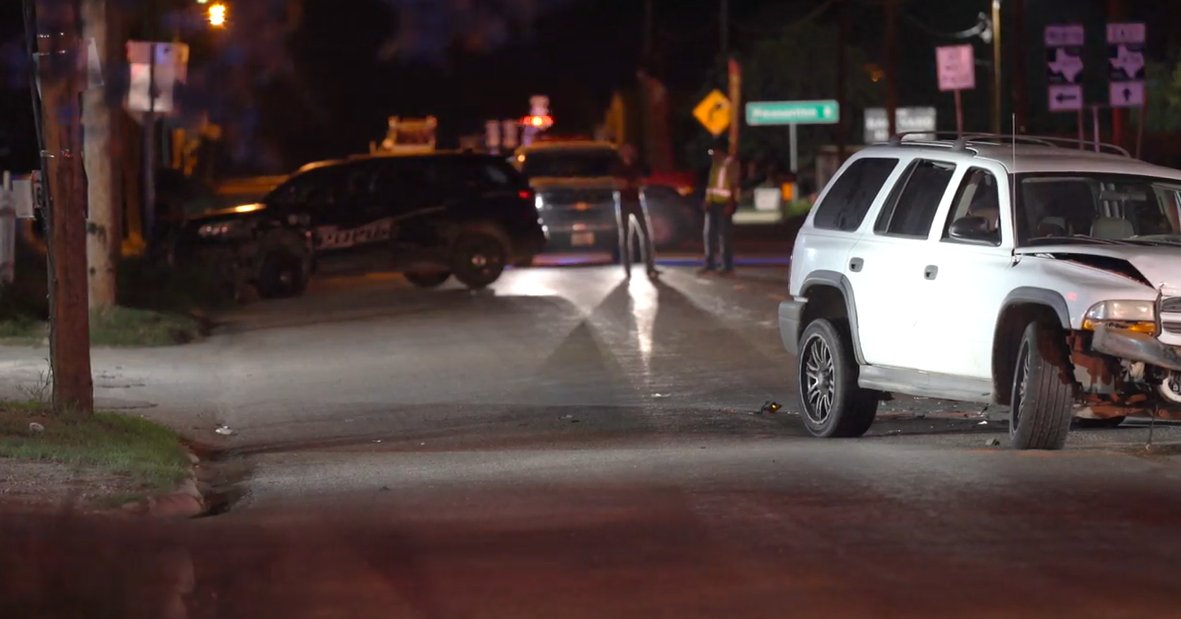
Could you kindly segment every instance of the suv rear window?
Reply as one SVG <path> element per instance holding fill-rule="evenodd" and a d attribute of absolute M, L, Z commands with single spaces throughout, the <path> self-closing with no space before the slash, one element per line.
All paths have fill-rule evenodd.
<path fill-rule="evenodd" d="M 891 199 L 885 206 L 875 225 L 875 232 L 917 238 L 924 238 L 928 236 L 937 210 L 955 170 L 954 164 L 923 160 L 917 160 L 912 164 L 905 180 L 901 180 L 891 193 Z"/>
<path fill-rule="evenodd" d="M 817 207 L 813 223 L 816 228 L 850 231 L 856 230 L 860 225 L 887 178 L 899 163 L 897 158 L 871 158 L 867 157 L 854 162 L 837 178 L 825 198 Z"/>

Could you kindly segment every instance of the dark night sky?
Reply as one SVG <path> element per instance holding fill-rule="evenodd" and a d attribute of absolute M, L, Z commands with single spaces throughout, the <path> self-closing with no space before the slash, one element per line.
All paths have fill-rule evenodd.
<path fill-rule="evenodd" d="M 632 0 L 302 0 L 302 15 L 294 31 L 279 30 L 274 12 L 281 0 L 238 0 L 230 5 L 237 29 L 222 41 L 194 46 L 194 68 L 220 53 L 213 82 L 230 94 L 218 93 L 214 116 L 238 127 L 244 146 L 258 140 L 276 144 L 268 158 L 252 145 L 240 153 L 239 165 L 287 166 L 303 160 L 364 150 L 369 140 L 381 138 L 386 116 L 434 114 L 440 118 L 444 138 L 480 131 L 484 119 L 525 114 L 529 94 L 550 94 L 559 130 L 588 131 L 600 118 L 614 88 L 631 82 L 641 57 L 643 1 Z M 701 88 L 718 51 L 717 0 L 656 0 L 655 74 L 665 78 L 674 96 L 689 97 Z M 922 104 L 939 95 L 928 90 L 933 69 L 932 46 L 949 42 L 921 29 L 948 32 L 971 27 L 977 13 L 988 10 L 989 0 L 902 0 L 900 63 L 901 104 Z M 21 80 L 20 2 L 0 1 L 0 166 L 19 168 L 32 164 L 27 84 Z M 824 0 L 732 0 L 731 45 L 740 55 L 749 45 L 824 4 Z M 1180 43 L 1176 2 L 1123 0 L 1128 19 L 1148 20 L 1152 58 L 1173 57 Z M 1108 0 L 1026 0 L 1029 36 L 1036 37 L 1046 22 L 1082 19 L 1097 31 L 1103 22 Z M 851 42 L 875 60 L 880 54 L 882 25 L 880 1 L 854 0 Z M 1031 104 L 1039 110 L 1040 42 L 1030 40 Z M 827 10 L 819 21 L 831 21 L 836 11 Z M 1102 88 L 1100 75 L 1090 89 Z M 988 52 L 978 44 L 978 58 Z"/>

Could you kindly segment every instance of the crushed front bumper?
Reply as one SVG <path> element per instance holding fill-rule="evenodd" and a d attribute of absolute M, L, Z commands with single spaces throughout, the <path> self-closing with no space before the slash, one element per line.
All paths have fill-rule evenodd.
<path fill-rule="evenodd" d="M 1154 337 L 1146 334 L 1137 333 L 1100 324 L 1095 329 L 1091 345 L 1093 350 L 1116 358 L 1139 362 L 1173 371 L 1181 371 L 1181 353 L 1179 349 L 1162 343 Z"/>

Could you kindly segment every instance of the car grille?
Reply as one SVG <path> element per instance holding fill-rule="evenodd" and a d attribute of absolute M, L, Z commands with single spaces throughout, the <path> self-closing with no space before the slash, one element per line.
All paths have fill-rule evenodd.
<path fill-rule="evenodd" d="M 1164 332 L 1172 334 L 1181 334 L 1181 297 L 1165 298 L 1161 303 L 1160 316 L 1162 328 Z"/>

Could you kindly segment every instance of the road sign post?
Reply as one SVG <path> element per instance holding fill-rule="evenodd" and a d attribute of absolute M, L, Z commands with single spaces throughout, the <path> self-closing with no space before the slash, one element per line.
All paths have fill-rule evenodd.
<path fill-rule="evenodd" d="M 961 95 L 960 91 L 975 88 L 975 62 L 973 49 L 971 45 L 941 46 L 936 48 L 936 60 L 939 89 L 945 92 L 950 91 L 954 92 L 955 101 L 957 134 L 963 135 L 963 115 Z"/>

